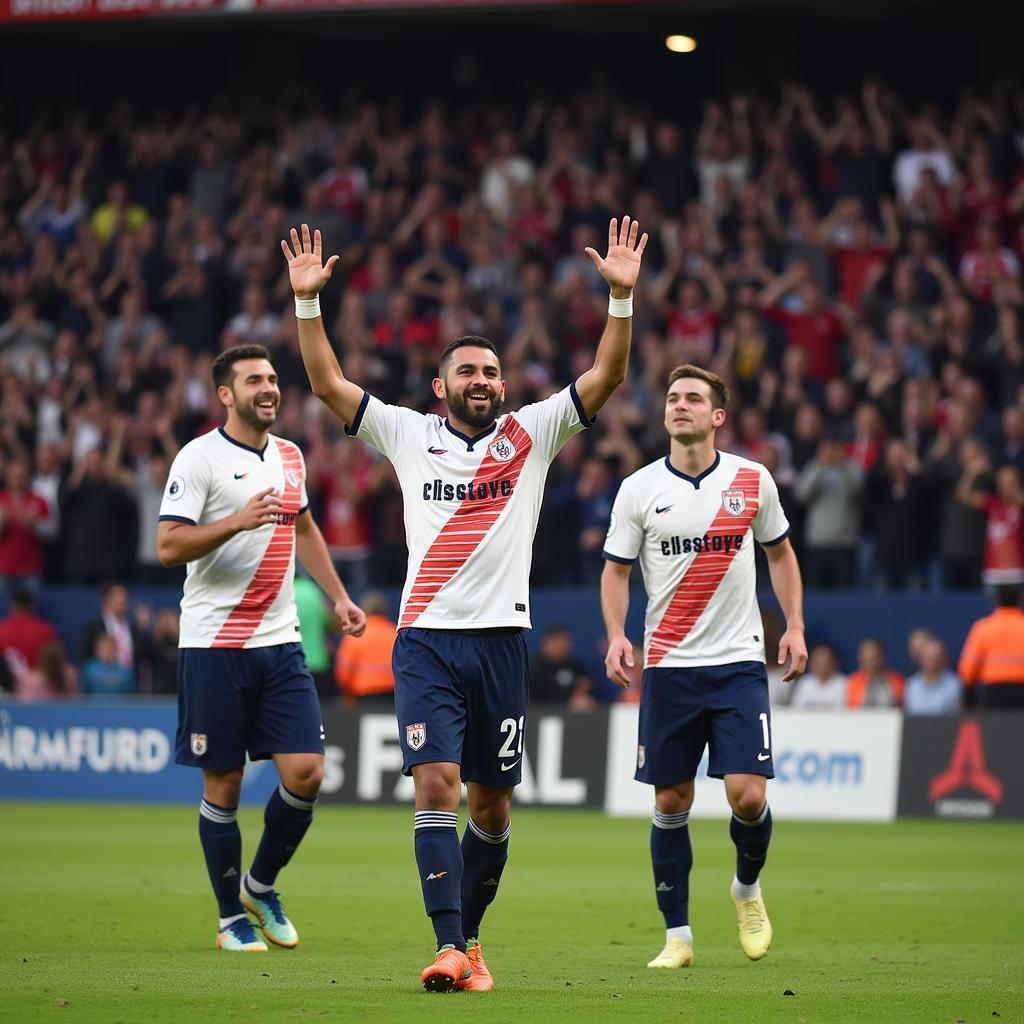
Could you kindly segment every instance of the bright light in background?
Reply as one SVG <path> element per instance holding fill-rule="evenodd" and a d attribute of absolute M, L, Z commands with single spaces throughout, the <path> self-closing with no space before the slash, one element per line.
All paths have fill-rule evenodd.
<path fill-rule="evenodd" d="M 686 35 L 670 35 L 665 40 L 665 44 L 667 49 L 673 52 L 680 53 L 689 53 L 695 51 L 697 44 L 695 39 Z"/>

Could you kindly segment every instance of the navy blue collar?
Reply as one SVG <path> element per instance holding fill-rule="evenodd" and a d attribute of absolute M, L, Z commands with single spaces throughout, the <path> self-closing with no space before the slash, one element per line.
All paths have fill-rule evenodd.
<path fill-rule="evenodd" d="M 256 455 L 263 461 L 269 443 L 269 439 L 262 449 L 258 449 L 243 443 L 230 436 L 226 431 L 222 425 L 217 428 L 223 438 L 232 444 Z"/>
<path fill-rule="evenodd" d="M 695 490 L 699 489 L 701 481 L 715 470 L 720 464 L 720 454 L 716 449 L 715 458 L 712 464 L 698 475 L 693 477 L 679 471 L 673 467 L 670 461 L 670 456 L 666 456 L 664 461 L 667 469 L 676 476 L 692 484 Z"/>
<path fill-rule="evenodd" d="M 448 431 L 465 442 L 467 445 L 467 451 L 473 451 L 475 444 L 485 437 L 494 432 L 497 428 L 497 421 L 489 428 L 474 436 L 470 436 L 465 434 L 451 426 L 447 418 L 444 418 L 444 425 Z"/>

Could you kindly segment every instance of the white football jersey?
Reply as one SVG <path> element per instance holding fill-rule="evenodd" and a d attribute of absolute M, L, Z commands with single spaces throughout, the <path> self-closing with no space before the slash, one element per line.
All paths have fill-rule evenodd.
<path fill-rule="evenodd" d="M 181 602 L 180 648 L 256 648 L 301 640 L 294 598 L 295 519 L 308 508 L 305 464 L 299 448 L 290 441 L 270 435 L 262 451 L 237 442 L 220 427 L 187 443 L 174 459 L 160 508 L 160 519 L 203 526 L 239 512 L 253 495 L 273 486 L 281 495 L 283 507 L 277 522 L 239 533 L 205 556 L 189 564 Z"/>
<path fill-rule="evenodd" d="M 453 429 L 445 418 L 385 404 L 365 393 L 349 433 L 369 442 L 394 464 L 402 489 L 409 561 L 398 628 L 473 629 L 530 625 L 528 586 L 533 544 L 545 482 L 551 460 L 570 437 L 590 424 L 573 384 L 554 396 L 500 417 L 490 429 L 471 438 Z"/>
<path fill-rule="evenodd" d="M 729 453 L 717 452 L 713 465 L 698 477 L 690 477 L 672 468 L 667 457 L 640 469 L 623 482 L 615 500 L 604 550 L 605 558 L 626 564 L 639 560 L 648 597 L 645 625 L 645 664 L 646 668 L 710 666 L 745 661 L 765 661 L 762 625 L 757 603 L 753 540 L 766 546 L 782 541 L 790 531 L 773 478 L 762 465 Z"/>

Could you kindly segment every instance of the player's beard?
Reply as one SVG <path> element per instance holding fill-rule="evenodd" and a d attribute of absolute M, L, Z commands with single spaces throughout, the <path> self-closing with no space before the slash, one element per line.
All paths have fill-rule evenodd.
<path fill-rule="evenodd" d="M 479 408 L 475 408 L 471 406 L 465 392 L 447 391 L 445 400 L 450 413 L 460 421 L 480 430 L 490 427 L 496 421 L 502 402 L 500 393 L 488 388 L 491 398 L 487 405 Z"/>
<path fill-rule="evenodd" d="M 257 409 L 257 402 L 266 400 L 267 396 L 259 396 L 247 403 L 238 400 L 236 395 L 235 406 L 236 414 L 245 424 L 258 431 L 268 430 L 276 421 L 279 405 L 276 401 L 271 415 L 268 411 Z"/>

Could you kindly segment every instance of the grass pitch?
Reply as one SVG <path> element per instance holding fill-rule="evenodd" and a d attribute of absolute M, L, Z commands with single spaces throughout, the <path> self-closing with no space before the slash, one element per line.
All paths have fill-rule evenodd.
<path fill-rule="evenodd" d="M 433 936 L 423 911 L 412 855 L 410 810 L 322 808 L 304 846 L 279 883 L 303 940 L 298 950 L 239 956 L 215 951 L 216 912 L 201 859 L 195 808 L 6 804 L 0 810 L 0 1021 L 126 1024 L 329 1021 L 578 1021 L 821 1022 L 1024 1022 L 1021 870 L 1024 865 L 1024 826 L 1005 823 L 904 822 L 890 826 L 777 824 L 763 885 L 776 936 L 768 958 L 751 964 L 738 948 L 734 912 L 728 893 L 734 855 L 724 822 L 693 822 L 695 862 L 690 893 L 697 966 L 679 971 L 649 971 L 643 964 L 661 948 L 663 933 L 652 890 L 644 820 L 609 820 L 595 813 L 524 810 L 515 812 L 510 862 L 481 939 L 497 986 L 492 994 L 427 995 L 419 989 L 418 972 L 432 958 Z M 261 825 L 260 810 L 241 812 L 246 857 L 252 855 Z"/>

